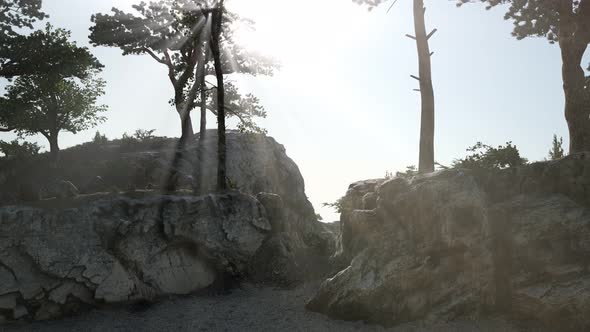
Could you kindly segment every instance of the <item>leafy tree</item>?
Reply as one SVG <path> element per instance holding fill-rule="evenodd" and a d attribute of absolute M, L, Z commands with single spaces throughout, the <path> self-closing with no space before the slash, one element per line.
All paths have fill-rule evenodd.
<path fill-rule="evenodd" d="M 37 155 L 41 147 L 36 143 L 26 142 L 26 141 L 22 143 L 17 139 L 10 142 L 0 141 L 0 152 L 4 154 L 5 157 L 20 158 L 26 158 L 32 156 Z"/>
<path fill-rule="evenodd" d="M 428 41 L 436 31 L 436 28 L 427 34 L 425 22 L 425 13 L 424 0 L 413 0 L 413 11 L 415 36 L 407 35 L 410 38 L 416 41 L 419 64 L 419 76 L 410 75 L 413 78 L 418 80 L 420 88 L 415 90 L 421 92 L 421 119 L 420 142 L 418 173 L 424 173 L 433 172 L 435 167 L 434 152 L 435 106 L 433 85 L 432 84 L 431 61 L 431 53 Z M 352 0 L 356 3 L 368 5 L 369 11 L 387 0 Z M 399 0 L 394 0 L 392 6 Z"/>
<path fill-rule="evenodd" d="M 565 153 L 564 154 L 563 143 L 563 138 L 561 137 L 558 139 L 557 135 L 554 134 L 553 137 L 552 146 L 550 151 L 549 152 L 549 156 L 551 160 L 556 160 L 564 157 Z"/>
<path fill-rule="evenodd" d="M 153 129 L 149 130 L 141 129 L 137 129 L 134 134 L 134 137 L 139 141 L 145 141 L 150 140 L 156 137 L 156 136 L 152 134 L 157 130 Z"/>
<path fill-rule="evenodd" d="M 473 146 L 468 148 L 467 151 L 471 153 L 463 159 L 455 160 L 453 163 L 453 167 L 457 168 L 478 169 L 484 169 L 488 170 L 495 169 L 501 169 L 523 165 L 528 162 L 526 159 L 521 157 L 517 147 L 510 142 L 507 142 L 505 146 L 499 145 L 497 148 L 478 142 Z"/>
<path fill-rule="evenodd" d="M 62 29 L 55 29 L 48 23 L 45 28 L 35 31 L 29 35 L 13 35 L 0 37 L 0 73 L 0 77 L 11 78 L 22 75 L 57 75 L 67 77 L 73 77 L 84 78 L 88 73 L 88 68 L 99 69 L 103 67 L 97 59 L 84 47 L 77 47 L 75 43 L 70 41 L 70 32 Z"/>
<path fill-rule="evenodd" d="M 565 116 L 569 127 L 570 143 L 569 153 L 573 153 L 590 150 L 590 77 L 586 77 L 582 64 L 583 56 L 590 42 L 590 0 L 476 0 L 487 4 L 487 9 L 503 4 L 509 4 L 508 10 L 505 15 L 505 19 L 514 21 L 514 28 L 512 34 L 518 39 L 523 39 L 529 37 L 546 37 L 550 43 L 558 43 L 561 50 L 563 87 L 565 95 Z M 458 0 L 458 6 L 468 2 L 477 2 L 474 0 Z"/>
<path fill-rule="evenodd" d="M 169 79 L 174 89 L 174 96 L 171 101 L 180 117 L 182 125 L 182 137 L 185 141 L 193 135 L 193 130 L 190 112 L 197 107 L 201 106 L 201 130 L 206 126 L 207 90 L 205 76 L 215 74 L 214 66 L 210 62 L 213 56 L 211 44 L 212 30 L 216 29 L 212 14 L 217 5 L 212 5 L 217 1 L 193 0 L 163 0 L 158 2 L 142 3 L 133 6 L 135 13 L 130 14 L 113 7 L 111 14 L 96 14 L 91 17 L 94 25 L 91 29 L 90 39 L 95 46 L 101 45 L 121 48 L 124 55 L 135 54 L 148 54 L 158 63 L 166 67 Z M 220 48 L 219 53 L 225 55 L 219 59 L 223 75 L 234 73 L 263 74 L 273 74 L 274 62 L 242 49 L 234 41 L 234 28 L 240 24 L 250 28 L 253 23 L 223 9 L 219 40 Z M 205 133 L 203 129 L 201 136 Z"/>
<path fill-rule="evenodd" d="M 108 139 L 106 136 L 107 135 L 102 134 L 98 131 L 96 131 L 95 135 L 92 141 L 92 143 L 99 145 L 103 145 L 107 144 L 109 140 Z"/>
<path fill-rule="evenodd" d="M 105 81 L 96 77 L 101 67 L 94 57 L 86 51 L 81 53 L 86 55 L 79 62 L 74 64 L 83 78 L 67 77 L 71 72 L 64 73 L 53 71 L 43 74 L 19 76 L 11 85 L 7 86 L 5 96 L 0 98 L 0 126 L 15 131 L 21 136 L 40 134 L 46 137 L 50 144 L 50 151 L 55 161 L 59 152 L 58 136 L 61 131 L 68 131 L 74 133 L 90 128 L 106 119 L 98 114 L 106 110 L 106 106 L 97 104 L 98 97 L 104 94 Z M 48 45 L 55 45 L 60 41 L 58 50 L 68 51 L 72 49 L 78 49 L 76 45 L 65 40 L 69 36 L 69 32 L 59 29 L 52 31 L 49 25 L 44 32 L 40 33 Z"/>

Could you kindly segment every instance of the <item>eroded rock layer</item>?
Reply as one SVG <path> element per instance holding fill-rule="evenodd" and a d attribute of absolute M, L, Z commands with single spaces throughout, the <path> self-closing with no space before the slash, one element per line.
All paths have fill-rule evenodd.
<path fill-rule="evenodd" d="M 506 313 L 519 318 L 539 320 L 552 328 L 587 331 L 590 327 L 590 201 L 590 154 L 577 154 L 558 161 L 537 163 L 519 168 L 490 172 L 476 172 L 465 170 L 448 170 L 425 176 L 363 181 L 352 184 L 344 200 L 346 210 L 341 217 L 341 239 L 336 259 L 343 265 L 342 270 L 323 283 L 320 290 L 308 304 L 308 308 L 340 319 L 363 320 L 389 325 L 415 320 L 448 321 L 460 316 L 481 315 L 490 312 Z"/>

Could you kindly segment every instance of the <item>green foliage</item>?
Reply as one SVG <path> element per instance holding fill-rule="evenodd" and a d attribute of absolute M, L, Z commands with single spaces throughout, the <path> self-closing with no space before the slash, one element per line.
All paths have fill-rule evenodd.
<path fill-rule="evenodd" d="M 348 209 L 350 209 L 350 203 L 346 198 L 346 196 L 340 198 L 334 202 L 330 203 L 323 203 L 322 206 L 332 208 L 338 213 L 342 213 Z"/>
<path fill-rule="evenodd" d="M 529 161 L 521 157 L 517 147 L 510 142 L 507 142 L 506 145 L 499 145 L 497 148 L 478 142 L 473 146 L 465 150 L 471 153 L 463 159 L 454 160 L 453 165 L 454 168 L 480 169 L 485 169 L 489 170 L 494 169 L 501 169 L 523 165 Z"/>
<path fill-rule="evenodd" d="M 6 87 L 6 96 L 0 99 L 0 124 L 7 127 L 13 127 L 20 136 L 41 134 L 48 138 L 57 136 L 59 131 L 68 131 L 74 133 L 88 129 L 104 121 L 105 117 L 98 115 L 107 109 L 105 105 L 97 105 L 97 98 L 104 94 L 105 81 L 96 77 L 94 73 L 81 80 L 73 78 L 63 78 L 58 76 L 34 75 L 20 76 L 10 85 Z"/>
<path fill-rule="evenodd" d="M 38 30 L 26 36 L 16 35 L 4 41 L 0 40 L 0 61 L 0 77 L 11 78 L 22 75 L 39 75 L 59 77 L 72 77 L 85 78 L 95 71 L 104 67 L 89 51 L 86 47 L 78 47 L 75 42 L 70 41 L 71 33 L 63 29 L 55 29 L 48 23 L 44 29 Z"/>
<path fill-rule="evenodd" d="M 96 131 L 95 135 L 92 141 L 92 143 L 99 145 L 103 145 L 107 144 L 109 140 L 108 140 L 107 136 L 102 134 L 98 131 Z"/>
<path fill-rule="evenodd" d="M 563 147 L 563 139 L 561 136 L 558 140 L 557 135 L 554 134 L 553 137 L 552 146 L 549 152 L 549 156 L 550 160 L 555 160 L 563 158 L 565 155 Z"/>
<path fill-rule="evenodd" d="M 141 142 L 147 141 L 156 138 L 156 136 L 152 134 L 157 130 L 155 129 L 147 130 L 141 129 L 137 129 L 134 134 L 134 138 Z"/>
<path fill-rule="evenodd" d="M 10 142 L 7 142 L 0 140 L 0 152 L 6 157 L 19 158 L 25 158 L 33 156 L 39 154 L 40 147 L 37 143 L 25 142 L 20 143 L 19 140 L 16 139 Z"/>
<path fill-rule="evenodd" d="M 267 114 L 259 99 L 251 94 L 241 95 L 233 82 L 226 82 L 225 87 L 226 113 L 226 117 L 234 117 L 238 119 L 237 129 L 242 132 L 253 133 L 260 133 L 265 134 L 268 132 L 256 124 L 255 118 L 266 118 Z"/>
<path fill-rule="evenodd" d="M 210 52 L 204 46 L 210 46 L 211 28 L 206 13 L 212 9 L 211 1 L 201 0 L 163 0 L 149 3 L 142 2 L 133 6 L 134 13 L 127 13 L 115 8 L 108 14 L 93 14 L 90 39 L 93 44 L 120 48 L 124 55 L 133 54 L 148 54 L 158 63 L 165 66 L 174 89 L 174 96 L 170 102 L 181 113 L 193 110 L 201 104 L 201 90 L 215 90 L 216 86 L 209 86 L 201 80 L 203 76 L 215 74 Z M 240 29 L 253 29 L 254 23 L 226 10 L 223 14 L 223 25 L 220 43 L 222 58 L 221 68 L 224 75 L 235 73 L 258 75 L 272 75 L 277 65 L 274 61 L 245 49 L 235 42 L 235 30 Z M 235 86 L 227 86 L 226 95 L 228 115 L 240 118 L 238 129 L 243 131 L 264 132 L 252 122 L 254 117 L 266 115 L 257 98 L 250 95 L 242 96 Z M 216 105 L 213 93 L 207 93 L 205 103 L 209 105 Z"/>
<path fill-rule="evenodd" d="M 17 29 L 28 28 L 33 29 L 33 23 L 37 20 L 41 20 L 47 17 L 41 10 L 41 4 L 42 0 L 0 0 L 0 41 L 7 41 L 10 37 L 14 37 L 18 35 L 14 30 Z"/>
<path fill-rule="evenodd" d="M 590 5 L 587 0 L 567 0 L 563 1 L 553 0 L 462 0 L 458 0 L 457 6 L 472 2 L 481 2 L 486 4 L 486 10 L 499 5 L 509 4 L 508 10 L 505 14 L 504 19 L 513 21 L 514 27 L 512 34 L 519 40 L 528 37 L 544 37 L 548 39 L 551 44 L 557 43 L 561 37 L 564 41 L 576 43 L 579 50 L 583 53 L 590 41 Z M 590 86 L 588 83 L 586 90 L 590 91 Z"/>

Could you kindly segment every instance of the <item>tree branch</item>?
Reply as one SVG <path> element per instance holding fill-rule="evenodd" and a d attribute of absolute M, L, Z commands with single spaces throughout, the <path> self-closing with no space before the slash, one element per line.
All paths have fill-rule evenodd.
<path fill-rule="evenodd" d="M 0 127 L 0 132 L 10 132 L 16 130 L 16 127 Z"/>
<path fill-rule="evenodd" d="M 169 70 L 168 73 L 169 78 L 173 85 L 176 86 L 177 82 L 174 71 L 174 66 L 172 62 L 171 58 L 167 50 L 165 50 L 163 51 L 165 58 L 165 63 L 168 67 Z"/>
<path fill-rule="evenodd" d="M 165 59 L 160 58 L 151 50 L 147 48 L 143 48 L 140 50 L 150 55 L 153 59 L 162 64 L 167 65 L 168 65 L 167 61 L 163 60 Z"/>

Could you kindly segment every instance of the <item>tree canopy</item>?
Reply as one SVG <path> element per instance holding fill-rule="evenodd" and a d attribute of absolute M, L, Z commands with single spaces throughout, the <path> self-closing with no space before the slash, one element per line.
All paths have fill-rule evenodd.
<path fill-rule="evenodd" d="M 33 23 L 38 20 L 41 20 L 47 17 L 41 10 L 42 0 L 0 0 L 0 42 L 6 42 L 8 38 L 20 35 L 14 30 L 21 28 L 33 28 Z"/>
<path fill-rule="evenodd" d="M 590 151 L 590 78 L 584 71 L 582 64 L 583 57 L 590 43 L 590 0 L 458 0 L 458 6 L 471 2 L 479 2 L 487 4 L 487 9 L 504 4 L 508 5 L 508 9 L 505 15 L 505 19 L 514 21 L 514 28 L 512 34 L 518 39 L 529 37 L 543 37 L 548 39 L 550 43 L 558 43 L 561 51 L 563 88 L 565 99 L 565 117 L 568 124 L 570 143 L 569 153 L 575 153 L 585 151 Z"/>
<path fill-rule="evenodd" d="M 166 66 L 169 78 L 175 90 L 175 95 L 171 102 L 182 116 L 199 105 L 201 96 L 198 92 L 206 89 L 196 76 L 215 75 L 206 46 L 210 43 L 211 23 L 208 11 L 213 7 L 207 0 L 162 0 L 157 2 L 141 3 L 133 6 L 135 13 L 128 13 L 113 7 L 110 14 L 96 14 L 91 17 L 94 24 L 91 28 L 90 39 L 95 46 L 101 45 L 121 48 L 124 55 L 133 54 L 147 54 L 160 64 Z M 222 32 L 220 38 L 221 45 L 223 74 L 241 73 L 271 75 L 275 67 L 274 62 L 257 54 L 247 51 L 235 42 L 234 30 L 238 26 L 249 29 L 253 28 L 253 22 L 230 12 L 224 11 Z M 238 93 L 233 97 L 241 97 Z"/>
<path fill-rule="evenodd" d="M 63 29 L 55 29 L 48 23 L 45 28 L 36 31 L 27 36 L 17 35 L 11 38 L 11 42 L 0 49 L 0 76 L 8 78 L 23 75 L 52 75 L 64 77 L 74 76 L 80 78 L 86 77 L 91 70 L 103 68 L 103 66 L 90 52 L 87 47 L 78 47 L 75 42 L 70 41 L 71 33 Z"/>

